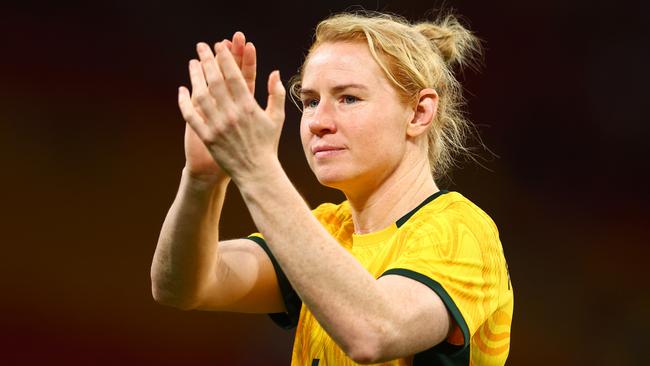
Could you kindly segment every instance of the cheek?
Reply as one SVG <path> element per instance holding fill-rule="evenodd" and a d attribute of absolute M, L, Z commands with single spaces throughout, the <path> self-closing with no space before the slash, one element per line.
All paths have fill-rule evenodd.
<path fill-rule="evenodd" d="M 373 125 L 369 130 L 363 131 L 359 131 L 360 137 L 367 148 L 368 154 L 377 157 L 381 160 L 389 161 L 399 157 L 403 152 L 403 148 L 405 144 L 404 131 L 404 127 L 400 125 L 393 120 L 388 119 L 378 119 L 374 121 Z"/>
<path fill-rule="evenodd" d="M 307 124 L 305 120 L 301 118 L 300 124 L 299 127 L 299 132 L 301 140 L 302 145 L 305 146 L 309 137 L 308 138 L 308 133 Z"/>

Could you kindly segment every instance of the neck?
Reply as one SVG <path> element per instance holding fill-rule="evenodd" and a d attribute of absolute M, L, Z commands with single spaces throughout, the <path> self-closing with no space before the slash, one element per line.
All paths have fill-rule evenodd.
<path fill-rule="evenodd" d="M 344 192 L 350 204 L 355 228 L 355 233 L 360 234 L 374 232 L 389 226 L 418 205 L 425 199 L 439 190 L 435 183 L 427 159 L 415 163 L 401 166 L 374 187 L 362 191 L 350 192 Z"/>

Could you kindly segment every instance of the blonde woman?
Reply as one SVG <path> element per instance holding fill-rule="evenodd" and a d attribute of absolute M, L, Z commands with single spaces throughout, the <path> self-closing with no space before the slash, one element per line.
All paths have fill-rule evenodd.
<path fill-rule="evenodd" d="M 301 140 L 309 166 L 321 184 L 343 191 L 347 199 L 341 203 L 324 203 L 311 210 L 290 182 L 278 159 L 277 148 L 284 117 L 285 89 L 276 70 L 268 78 L 268 104 L 262 109 L 253 98 L 256 51 L 241 33 L 215 46 L 215 54 L 204 42 L 197 45 L 199 60 L 191 60 L 189 68 L 192 90 L 179 88 L 179 106 L 187 125 L 185 139 L 186 160 L 178 194 L 164 222 L 152 266 L 152 291 L 157 302 L 185 309 L 270 313 L 275 322 L 287 328 L 297 326 L 291 365 L 347 365 L 375 363 L 390 365 L 504 365 L 509 350 L 513 295 L 497 230 L 490 217 L 460 194 L 438 189 L 435 178 L 443 176 L 453 161 L 453 154 L 465 151 L 462 142 L 468 124 L 462 117 L 460 88 L 452 72 L 453 66 L 469 60 L 479 41 L 450 15 L 432 23 L 412 24 L 400 18 L 383 14 L 344 14 L 334 15 L 318 24 L 314 42 L 290 90 L 302 102 Z M 219 241 L 218 225 L 226 189 L 231 180 L 239 189 L 259 232 L 243 239 Z"/>

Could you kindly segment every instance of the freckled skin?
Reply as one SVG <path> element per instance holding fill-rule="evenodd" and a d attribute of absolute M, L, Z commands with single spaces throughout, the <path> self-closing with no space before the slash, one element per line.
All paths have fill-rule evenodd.
<path fill-rule="evenodd" d="M 188 142 L 206 144 L 207 150 L 192 150 L 187 158 L 212 156 L 219 164 L 190 164 L 190 169 L 185 169 L 177 197 L 165 220 L 152 266 L 156 300 L 181 308 L 271 313 L 286 311 L 273 265 L 268 255 L 259 245 L 248 239 L 219 241 L 219 220 L 229 178 L 218 171 L 219 167 L 232 176 L 257 228 L 306 307 L 331 338 L 349 358 L 361 362 L 380 362 L 408 356 L 441 342 L 449 333 L 450 317 L 441 299 L 425 285 L 403 276 L 387 276 L 377 279 L 322 225 L 286 175 L 277 156 L 277 144 L 284 119 L 284 90 L 278 73 L 271 74 L 268 84 L 269 102 L 265 111 L 257 105 L 250 91 L 255 72 L 243 73 L 247 58 L 254 63 L 254 48 L 244 48 L 241 63 L 221 44 L 215 57 L 203 43 L 196 46 L 201 62 L 191 61 L 192 97 L 186 87 L 179 90 L 179 106 L 185 119 L 196 134 Z M 349 202 L 355 233 L 372 233 L 389 226 L 426 198 L 438 191 L 430 171 L 426 155 L 426 132 L 436 111 L 437 94 L 431 89 L 422 89 L 417 105 L 405 106 L 364 43 L 338 43 L 321 44 L 310 56 L 303 74 L 301 96 L 305 108 L 301 124 L 301 139 L 310 166 L 322 184 L 342 190 Z M 242 48 L 243 34 L 233 39 L 233 49 Z"/>
<path fill-rule="evenodd" d="M 302 82 L 302 90 L 310 90 L 309 95 L 302 95 L 304 109 L 301 122 L 301 139 L 308 163 L 321 184 L 345 191 L 354 191 L 376 185 L 397 169 L 399 165 L 407 161 L 406 156 L 411 153 L 406 135 L 406 125 L 413 116 L 413 109 L 399 101 L 397 93 L 373 58 L 365 43 L 336 42 L 322 44 L 310 56 L 305 67 Z M 312 145 L 326 144 L 344 148 L 339 152 L 320 158 L 312 154 Z M 354 84 L 360 86 L 336 90 L 336 86 Z"/>

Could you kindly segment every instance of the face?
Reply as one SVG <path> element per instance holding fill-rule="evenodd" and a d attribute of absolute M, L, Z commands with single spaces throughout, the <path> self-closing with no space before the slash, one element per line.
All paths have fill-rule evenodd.
<path fill-rule="evenodd" d="M 335 42 L 322 44 L 310 54 L 304 69 L 301 88 L 303 111 L 301 122 L 301 140 L 309 165 L 321 184 L 345 191 L 349 190 L 368 189 L 382 181 L 394 171 L 404 159 L 407 141 L 406 132 L 407 124 L 414 114 L 413 109 L 401 102 L 396 91 L 373 58 L 366 43 Z"/>

